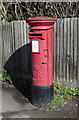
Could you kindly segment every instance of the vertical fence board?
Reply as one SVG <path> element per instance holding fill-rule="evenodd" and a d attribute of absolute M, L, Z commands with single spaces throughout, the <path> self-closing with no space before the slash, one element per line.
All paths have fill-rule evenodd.
<path fill-rule="evenodd" d="M 22 40 L 20 38 L 20 21 L 14 21 L 14 37 L 15 35 L 14 42 L 15 49 L 14 62 L 15 64 L 14 65 L 16 69 L 15 70 L 15 74 L 18 74 L 20 72 L 21 74 L 21 66 L 22 62 L 21 59 L 21 55 L 19 55 L 20 51 L 21 50 L 17 50 L 19 49 L 21 44 L 22 44 Z M 18 60 L 19 62 L 19 71 L 18 68 Z"/>
<path fill-rule="evenodd" d="M 1 19 L 0 22 L 0 71 L 2 68 L 2 28 Z"/>
<path fill-rule="evenodd" d="M 28 58 L 27 53 L 27 43 L 28 45 L 27 39 L 28 39 L 26 35 L 27 35 L 27 34 L 26 21 L 23 21 L 23 34 L 25 46 L 24 49 L 24 54 L 25 52 L 24 57 L 24 63 L 26 62 L 26 64 L 24 64 L 24 69 L 24 74 L 28 72 L 27 66 L 28 66 L 27 62 Z"/>
<path fill-rule="evenodd" d="M 78 37 L 77 39 L 77 18 L 74 18 L 74 82 L 76 82 L 77 78 L 77 43 L 78 45 L 77 41 Z"/>
<path fill-rule="evenodd" d="M 23 63 L 23 57 L 24 59 L 23 54 L 23 44 L 24 46 L 23 41 L 23 28 L 22 21 L 18 21 L 18 26 L 17 26 L 19 30 L 18 37 L 19 35 L 18 40 L 18 48 L 17 53 L 19 57 L 18 59 L 20 60 L 20 71 L 17 73 L 20 74 L 18 73 L 23 74 L 23 66 L 24 68 Z M 18 65 L 19 67 L 19 64 Z"/>
<path fill-rule="evenodd" d="M 60 63 L 60 81 L 64 80 L 63 79 L 63 63 L 64 65 L 63 60 L 63 18 L 60 23 L 60 61 L 59 59 Z"/>
<path fill-rule="evenodd" d="M 61 80 L 60 79 L 60 72 L 59 74 L 60 68 L 60 60 L 59 62 L 60 56 L 60 20 L 58 20 L 56 24 L 57 24 L 57 29 L 56 27 L 57 33 L 57 50 L 56 48 L 57 52 L 56 56 L 57 54 L 57 81 Z"/>
<path fill-rule="evenodd" d="M 53 46 L 54 50 L 53 48 L 54 52 L 53 55 L 54 53 L 54 79 L 56 82 L 57 78 L 57 55 L 56 57 L 57 51 L 57 32 L 56 28 L 57 24 L 55 22 L 53 29 Z"/>
<path fill-rule="evenodd" d="M 3 24 L 2 31 L 2 43 L 3 41 L 2 48 L 2 52 L 3 56 L 2 54 L 3 58 L 2 56 L 3 68 L 4 66 L 4 65 L 8 59 L 10 55 L 10 50 L 9 39 L 9 35 L 10 29 L 7 28 L 9 27 L 7 22 L 4 26 Z"/>
<path fill-rule="evenodd" d="M 29 27 L 28 23 L 27 25 L 26 23 L 26 29 L 27 29 L 26 33 L 27 43 L 30 43 L 30 41 L 28 37 Z"/>
<path fill-rule="evenodd" d="M 66 43 L 67 47 L 66 45 L 67 48 L 67 53 L 66 57 L 67 61 L 67 80 L 69 83 L 70 79 L 70 40 L 71 42 L 70 33 L 70 18 L 68 18 L 67 22 L 68 20 L 67 27 L 67 40 L 66 38 L 67 42 L 66 40 L 67 44 Z"/>
<path fill-rule="evenodd" d="M 26 29 L 27 29 L 26 33 L 27 43 L 27 59 L 28 57 L 27 61 L 27 65 L 29 65 L 28 69 L 28 73 L 31 73 L 31 59 L 30 46 L 30 39 L 28 38 L 29 26 L 30 25 L 26 24 Z"/>
<path fill-rule="evenodd" d="M 22 52 L 22 69 L 23 67 L 22 71 L 24 72 L 25 67 L 24 67 L 26 63 L 24 60 L 24 46 L 25 48 L 24 44 L 25 44 L 24 38 L 25 40 L 24 35 L 24 31 L 25 33 L 24 28 L 24 21 L 21 21 L 21 31 L 20 31 L 22 43 L 22 50 L 21 48 Z M 27 43 L 26 42 L 26 44 L 27 44 Z"/>
<path fill-rule="evenodd" d="M 8 59 L 7 59 L 5 64 L 7 64 L 7 60 L 8 62 L 7 68 L 9 72 L 12 70 L 13 64 L 11 64 L 11 61 L 9 59 L 11 57 L 12 53 L 12 41 L 11 43 L 12 40 L 11 35 L 12 37 L 11 32 L 11 23 L 7 23 L 7 34 L 6 32 L 7 36 L 7 43 L 8 55 L 7 53 L 8 58 Z M 6 48 L 6 45 L 5 46 Z M 11 69 L 10 70 L 10 68 L 11 68 Z"/>
<path fill-rule="evenodd" d="M 72 18 L 71 21 L 70 25 L 71 23 L 71 34 L 70 32 L 71 38 L 70 51 L 70 82 L 73 82 L 74 80 L 73 75 L 74 75 L 73 71 L 73 67 L 74 61 L 73 62 L 74 53 L 73 55 L 74 49 L 74 43 L 73 45 L 74 41 L 74 33 L 73 35 L 74 31 L 74 22 L 73 24 L 74 18 Z"/>
<path fill-rule="evenodd" d="M 11 25 L 11 56 L 10 57 L 14 55 L 15 51 L 15 37 L 14 26 L 14 22 L 12 20 Z M 15 62 L 15 57 L 12 57 L 11 67 L 12 65 L 12 67 L 10 71 L 11 71 L 11 74 L 14 73 L 15 69 L 15 64 L 14 60 Z"/>
<path fill-rule="evenodd" d="M 79 18 L 77 18 L 77 25 L 78 23 L 77 31 L 78 29 L 77 34 L 78 39 L 77 42 L 78 42 L 77 45 L 78 50 L 77 54 L 78 52 L 77 59 L 77 85 L 79 88 Z"/>
<path fill-rule="evenodd" d="M 64 22 L 64 37 L 63 42 L 64 40 L 63 45 L 63 52 L 64 50 L 63 59 L 64 62 L 63 67 L 63 73 L 64 79 L 62 80 L 66 81 L 67 79 L 67 61 L 66 56 L 67 52 L 66 54 L 67 48 L 66 46 L 67 42 L 67 19 L 65 17 Z"/>
<path fill-rule="evenodd" d="M 24 21 L 21 21 L 21 33 L 19 33 L 23 35 L 21 36 L 22 38 L 22 58 L 23 62 L 22 66 L 23 70 L 22 68 L 22 75 L 24 72 L 25 66 L 24 68 L 25 64 L 24 57 L 24 47 L 25 43 L 24 38 L 25 40 L 24 35 Z"/>

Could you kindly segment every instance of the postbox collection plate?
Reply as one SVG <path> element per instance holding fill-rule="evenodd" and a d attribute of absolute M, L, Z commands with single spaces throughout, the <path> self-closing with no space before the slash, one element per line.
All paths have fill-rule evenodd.
<path fill-rule="evenodd" d="M 33 52 L 38 53 L 39 53 L 39 40 L 32 40 L 32 52 L 35 53 Z"/>

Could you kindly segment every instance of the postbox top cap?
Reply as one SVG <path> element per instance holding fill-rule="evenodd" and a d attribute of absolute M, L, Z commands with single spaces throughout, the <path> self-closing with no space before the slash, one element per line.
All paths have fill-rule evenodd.
<path fill-rule="evenodd" d="M 41 15 L 40 17 L 36 17 L 30 18 L 27 20 L 34 21 L 40 21 L 38 20 L 43 21 L 56 21 L 56 19 L 54 18 L 52 18 L 45 16 L 42 17 Z"/>
<path fill-rule="evenodd" d="M 55 18 L 51 18 L 46 16 L 39 16 L 41 17 L 36 17 L 30 18 L 26 20 L 28 23 L 38 23 L 36 22 L 40 23 L 44 23 L 48 22 L 52 23 L 56 22 L 56 19 Z"/>

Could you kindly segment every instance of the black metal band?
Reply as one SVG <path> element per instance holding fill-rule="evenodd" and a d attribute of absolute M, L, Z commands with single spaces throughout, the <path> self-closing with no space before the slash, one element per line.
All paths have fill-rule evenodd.
<path fill-rule="evenodd" d="M 39 86 L 33 86 L 32 84 L 32 102 L 31 100 L 32 104 L 33 104 L 37 106 L 43 106 L 49 103 L 52 98 L 53 100 L 54 96 L 54 84 L 53 84 L 49 86 L 43 86 L 45 87 Z"/>

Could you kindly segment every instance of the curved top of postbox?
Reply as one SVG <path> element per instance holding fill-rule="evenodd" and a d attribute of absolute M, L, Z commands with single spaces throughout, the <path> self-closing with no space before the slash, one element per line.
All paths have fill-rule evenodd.
<path fill-rule="evenodd" d="M 29 25 L 36 26 L 43 25 L 41 26 L 46 26 L 49 25 L 47 26 L 52 25 L 56 22 L 56 19 L 54 18 L 52 18 L 44 16 L 45 17 L 39 16 L 41 17 L 36 17 L 30 18 L 26 20 Z"/>

